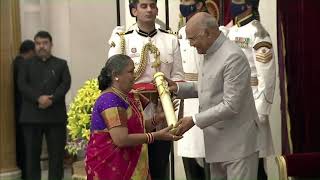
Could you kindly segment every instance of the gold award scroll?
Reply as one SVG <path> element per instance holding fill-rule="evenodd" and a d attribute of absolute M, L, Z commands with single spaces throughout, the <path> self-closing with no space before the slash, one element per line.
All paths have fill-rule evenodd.
<path fill-rule="evenodd" d="M 174 109 L 172 101 L 170 95 L 170 93 L 167 81 L 164 78 L 164 74 L 161 72 L 156 72 L 153 77 L 157 87 L 158 92 L 162 105 L 165 115 L 168 126 L 173 125 L 173 126 L 176 124 L 177 120 Z"/>

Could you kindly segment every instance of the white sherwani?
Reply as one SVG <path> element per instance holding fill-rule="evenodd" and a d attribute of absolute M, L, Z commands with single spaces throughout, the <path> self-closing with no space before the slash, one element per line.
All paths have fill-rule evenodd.
<path fill-rule="evenodd" d="M 193 47 L 191 47 L 189 42 L 186 38 L 185 26 L 179 30 L 178 36 L 180 47 L 182 62 L 183 67 L 185 74 L 185 80 L 189 82 L 196 81 L 198 77 L 199 63 L 201 61 L 203 61 L 203 55 L 198 54 L 197 50 Z M 195 126 L 185 133 L 183 138 L 177 142 L 178 147 L 177 152 L 179 156 L 191 158 L 205 158 L 204 140 L 203 135 L 203 130 L 196 126 Z M 199 102 L 198 98 L 192 98 L 190 99 L 184 99 L 184 107 L 183 116 L 191 116 L 199 112 Z"/>

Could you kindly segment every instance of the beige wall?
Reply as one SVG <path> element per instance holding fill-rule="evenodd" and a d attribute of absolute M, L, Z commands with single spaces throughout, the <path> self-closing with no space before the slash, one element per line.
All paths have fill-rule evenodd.
<path fill-rule="evenodd" d="M 277 15 L 276 17 L 277 13 L 276 14 L 277 8 L 277 1 L 275 0 L 260 0 L 260 9 L 259 7 L 261 17 L 261 21 L 264 26 L 271 36 L 276 57 L 276 64 L 278 68 L 277 45 Z M 275 96 L 273 105 L 270 118 L 270 122 L 276 153 L 277 155 L 281 154 L 281 127 L 280 96 L 278 70 L 277 71 L 277 78 Z M 268 164 L 269 170 L 269 179 L 278 179 L 278 171 L 275 164 L 274 157 L 270 157 L 269 160 Z"/>
<path fill-rule="evenodd" d="M 72 83 L 71 88 L 67 96 L 67 102 L 70 102 L 75 95 L 77 91 L 87 79 L 93 78 L 97 76 L 106 59 L 109 46 L 107 42 L 112 30 L 116 25 L 116 0 L 95 0 L 91 1 L 79 0 L 20 0 L 21 11 L 22 39 L 33 39 L 34 34 L 40 30 L 46 30 L 50 32 L 53 37 L 53 54 L 67 60 L 70 70 L 72 78 Z M 124 9 L 120 12 L 124 13 Z M 124 18 L 121 19 L 124 23 Z"/>
<path fill-rule="evenodd" d="M 100 0 L 92 1 L 87 1 L 71 0 L 70 3 L 69 13 L 70 19 L 70 49 L 71 61 L 70 65 L 72 73 L 72 95 L 74 96 L 77 89 L 88 79 L 97 77 L 97 76 L 105 62 L 107 57 L 107 53 L 109 48 L 108 41 L 111 31 L 116 24 L 116 18 L 115 1 L 104 1 Z"/>

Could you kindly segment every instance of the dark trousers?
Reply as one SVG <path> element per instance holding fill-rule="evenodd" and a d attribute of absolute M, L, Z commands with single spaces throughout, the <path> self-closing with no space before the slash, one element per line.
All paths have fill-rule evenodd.
<path fill-rule="evenodd" d="M 25 152 L 24 148 L 25 149 L 24 139 L 21 126 L 19 123 L 19 120 L 21 108 L 20 103 L 19 105 L 16 101 L 15 110 L 15 118 L 16 136 L 16 162 L 18 167 L 20 168 L 21 172 L 21 179 L 24 179 L 25 175 L 25 158 L 24 156 Z"/>
<path fill-rule="evenodd" d="M 187 180 L 205 180 L 205 169 L 200 166 L 197 162 L 195 158 L 192 158 L 182 157 L 184 168 Z"/>
<path fill-rule="evenodd" d="M 156 141 L 152 144 L 149 144 L 148 147 L 149 163 L 149 167 L 151 175 L 151 179 L 154 180 L 169 180 L 169 156 L 171 148 L 171 142 L 163 141 Z"/>
<path fill-rule="evenodd" d="M 266 180 L 268 179 L 264 168 L 264 160 L 263 158 L 259 158 L 258 171 L 258 180 Z"/>
<path fill-rule="evenodd" d="M 24 158 L 25 152 L 25 148 L 24 139 L 21 127 L 17 124 L 16 127 L 16 159 L 17 165 L 21 170 L 21 179 L 24 179 L 25 177 L 25 156 Z"/>
<path fill-rule="evenodd" d="M 44 134 L 47 142 L 49 169 L 48 176 L 48 180 L 62 180 L 63 176 L 63 171 L 64 149 L 66 142 L 66 127 L 63 123 L 63 125 L 23 125 L 23 131 L 25 143 L 26 159 L 26 163 L 25 165 L 26 169 L 25 180 L 41 180 L 41 174 L 40 159 L 43 136 Z"/>

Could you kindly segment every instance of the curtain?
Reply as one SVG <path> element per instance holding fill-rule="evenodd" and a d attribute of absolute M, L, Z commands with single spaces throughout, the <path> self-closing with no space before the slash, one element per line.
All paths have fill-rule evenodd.
<path fill-rule="evenodd" d="M 12 62 L 13 59 L 17 53 L 18 48 L 20 44 L 20 35 L 19 0 L 1 0 L 0 3 L 0 70 L 0 135 L 0 145 L 1 149 L 0 154 L 0 173 L 5 172 L 11 171 L 16 169 L 15 150 L 15 138 L 14 113 L 13 109 L 14 105 L 13 92 Z"/>
<path fill-rule="evenodd" d="M 280 102 L 281 114 L 281 125 L 282 129 L 281 133 L 282 133 L 281 139 L 282 145 L 282 153 L 287 154 L 291 154 L 292 152 L 292 141 L 290 133 L 291 128 L 290 117 L 289 113 L 288 112 L 288 102 L 287 83 L 287 79 L 286 75 L 285 62 L 286 52 L 284 35 L 283 26 L 280 16 L 279 15 L 277 20 L 278 22 L 277 32 L 278 34 L 278 54 L 279 76 L 279 80 L 281 103 Z"/>
<path fill-rule="evenodd" d="M 289 143 L 285 141 L 292 138 L 293 152 L 313 152 L 320 151 L 320 140 L 319 142 L 320 132 L 319 128 L 320 126 L 320 96 L 319 92 L 320 84 L 318 77 L 320 77 L 320 70 L 319 47 L 318 42 L 320 42 L 319 31 L 320 26 L 317 20 L 320 1 L 290 0 L 277 1 L 278 9 L 278 34 L 280 78 L 282 77 L 284 81 L 281 84 L 281 105 L 282 111 L 286 111 L 282 113 L 283 140 L 283 149 L 286 153 Z M 288 111 L 289 116 L 285 116 Z"/>

